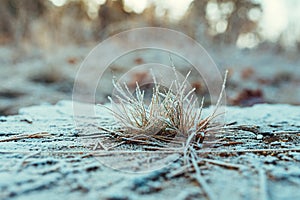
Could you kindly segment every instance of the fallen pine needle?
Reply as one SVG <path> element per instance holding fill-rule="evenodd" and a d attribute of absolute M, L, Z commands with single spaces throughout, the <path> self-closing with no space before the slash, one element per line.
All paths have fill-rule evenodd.
<path fill-rule="evenodd" d="M 202 177 L 199 166 L 198 167 L 198 162 L 195 160 L 199 160 L 196 157 L 195 152 L 192 152 L 191 157 L 192 164 L 195 170 L 195 172 L 194 177 L 202 188 L 205 194 L 209 200 L 212 200 L 217 199 L 214 193 L 208 185 L 204 178 Z"/>
<path fill-rule="evenodd" d="M 19 140 L 23 139 L 34 138 L 41 138 L 53 136 L 47 132 L 38 132 L 40 133 L 28 134 L 21 134 L 17 136 L 10 137 L 3 139 L 0 140 L 0 142 L 6 142 Z"/>
<path fill-rule="evenodd" d="M 229 163 L 217 160 L 208 159 L 204 158 L 203 160 L 202 158 L 202 161 L 206 161 L 205 162 L 220 166 L 224 167 L 228 169 L 234 169 L 238 170 L 244 168 L 245 168 L 245 166 L 236 164 Z"/>

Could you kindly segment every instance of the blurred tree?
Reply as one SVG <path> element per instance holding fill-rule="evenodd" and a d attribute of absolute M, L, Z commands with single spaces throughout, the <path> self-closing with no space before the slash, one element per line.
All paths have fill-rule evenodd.
<path fill-rule="evenodd" d="M 78 43 L 96 40 L 103 39 L 115 33 L 132 28 L 147 26 L 158 26 L 175 29 L 183 32 L 196 39 L 200 40 L 203 45 L 210 45 L 210 43 L 227 45 L 230 44 L 236 45 L 243 35 L 244 40 L 260 42 L 265 41 L 258 29 L 258 22 L 263 11 L 259 1 L 253 0 L 194 0 L 191 4 L 188 11 L 182 20 L 178 21 L 173 21 L 169 20 L 167 12 L 158 14 L 158 5 L 153 0 L 143 12 L 138 14 L 124 9 L 124 0 L 108 0 L 102 5 L 95 3 L 97 1 L 81 0 L 66 0 L 65 4 L 59 6 L 55 5 L 49 0 L 0 0 L 0 43 L 7 42 L 14 42 L 14 44 L 20 44 L 23 39 L 28 39 L 29 42 L 46 40 L 50 36 L 49 43 L 56 41 L 57 43 L 64 42 L 73 42 Z M 281 49 L 288 37 L 286 35 L 282 34 L 277 42 Z M 295 45 L 295 49 L 299 48 L 300 40 L 296 38 Z M 88 11 L 92 6 L 94 17 Z M 44 34 L 40 39 L 36 39 L 39 34 Z"/>
<path fill-rule="evenodd" d="M 16 15 L 16 9 L 12 9 L 14 8 L 12 5 L 12 1 L 6 0 L 2 0 L 0 3 L 0 25 L 1 29 L 0 30 L 1 40 L 3 40 L 3 41 L 7 39 L 12 35 L 14 31 L 12 30 L 14 29 L 13 26 L 12 21 L 15 21 Z"/>
<path fill-rule="evenodd" d="M 249 0 L 242 1 L 236 0 L 203 0 L 199 1 L 194 1 L 189 12 L 183 20 L 189 24 L 189 27 L 195 35 L 194 37 L 198 38 L 200 37 L 211 38 L 212 42 L 218 43 L 235 44 L 240 34 L 245 33 L 254 32 L 256 35 L 257 25 L 258 21 L 254 21 L 249 18 L 249 11 L 252 9 L 261 9 L 260 4 L 254 2 Z"/>
<path fill-rule="evenodd" d="M 221 37 L 216 37 L 218 38 L 226 43 L 236 43 L 237 40 L 240 34 L 245 33 L 253 32 L 257 33 L 257 21 L 251 21 L 249 17 L 249 13 L 251 9 L 261 9 L 260 4 L 256 3 L 253 1 L 248 0 L 244 1 L 234 0 L 220 0 L 218 1 L 219 3 L 226 2 L 231 2 L 234 4 L 234 8 L 232 12 L 228 17 L 227 22 L 228 23 L 227 28 L 225 32 L 220 34 Z"/>
<path fill-rule="evenodd" d="M 125 28 L 121 26 L 123 25 L 121 24 L 126 24 L 127 21 L 133 18 L 137 14 L 129 13 L 125 12 L 124 8 L 124 4 L 122 0 L 118 0 L 112 1 L 113 0 L 108 0 L 104 3 L 106 4 L 101 5 L 99 10 L 98 11 L 98 15 L 99 25 L 97 29 L 96 38 L 100 37 L 100 39 L 103 39 L 111 34 L 115 33 L 117 31 L 121 31 Z"/>
<path fill-rule="evenodd" d="M 46 9 L 45 2 L 44 0 L 25 0 L 27 1 L 19 0 L 1 0 L 0 3 L 0 33 L 2 37 L 7 37 L 11 40 L 15 41 L 18 45 L 23 38 L 28 36 L 29 32 L 29 27 L 30 21 L 38 17 L 43 14 Z"/>

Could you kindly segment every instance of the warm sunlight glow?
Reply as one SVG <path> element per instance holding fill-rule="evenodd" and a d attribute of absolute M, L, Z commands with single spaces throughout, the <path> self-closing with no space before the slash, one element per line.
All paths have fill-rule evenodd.
<path fill-rule="evenodd" d="M 98 10 L 100 6 L 101 5 L 105 3 L 107 1 L 105 0 L 85 0 L 85 4 L 87 5 L 87 12 L 88 16 L 92 19 L 96 19 L 98 16 Z"/>
<path fill-rule="evenodd" d="M 175 21 L 181 19 L 186 12 L 188 10 L 189 6 L 193 0 L 172 0 L 168 1 L 162 0 L 124 0 L 125 8 L 126 11 L 129 12 L 142 13 L 147 6 L 151 4 L 154 4 L 156 8 L 155 12 L 158 17 L 162 17 L 165 16 L 169 17 L 170 20 Z"/>
<path fill-rule="evenodd" d="M 60 7 L 58 6 L 63 6 L 66 2 L 68 0 L 50 0 L 54 5 Z"/>
<path fill-rule="evenodd" d="M 279 39 L 281 43 L 282 43 L 286 46 L 295 47 L 296 42 L 300 40 L 300 28 L 299 24 L 300 14 L 299 10 L 300 8 L 300 2 L 296 0 L 284 1 L 286 0 L 275 0 L 277 1 L 269 0 L 264 0 L 260 3 L 262 3 L 262 7 L 263 11 L 262 15 L 262 19 L 259 24 L 260 26 L 261 32 L 265 39 L 275 42 Z"/>
<path fill-rule="evenodd" d="M 147 6 L 148 5 L 148 1 L 146 0 L 124 0 L 124 4 L 125 8 L 124 8 L 127 12 L 131 12 L 132 11 L 136 13 L 142 13 Z"/>
<path fill-rule="evenodd" d="M 288 12 L 285 1 L 283 0 L 275 0 L 277 1 L 269 0 L 264 0 L 260 3 L 262 3 L 262 7 L 263 11 L 262 18 L 260 25 L 263 35 L 270 40 L 275 41 L 276 41 L 279 36 L 286 28 L 288 24 Z"/>

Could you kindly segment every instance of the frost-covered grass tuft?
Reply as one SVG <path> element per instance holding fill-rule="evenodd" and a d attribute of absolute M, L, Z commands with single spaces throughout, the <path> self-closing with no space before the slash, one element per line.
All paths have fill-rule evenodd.
<path fill-rule="evenodd" d="M 150 104 L 145 104 L 145 92 L 141 90 L 140 86 L 136 82 L 135 94 L 131 93 L 126 83 L 122 85 L 114 81 L 113 84 L 116 94 L 114 99 L 110 98 L 112 106 L 111 111 L 121 125 L 121 136 L 132 138 L 143 138 L 143 142 L 145 138 L 166 139 L 172 139 L 175 135 L 187 138 L 185 142 L 185 148 L 193 144 L 200 146 L 203 141 L 206 132 L 209 128 L 210 123 L 216 116 L 216 111 L 220 104 L 225 87 L 225 83 L 227 76 L 227 72 L 226 72 L 224 81 L 221 92 L 214 111 L 208 116 L 204 118 L 202 117 L 202 113 L 204 98 L 201 102 L 199 107 L 198 104 L 198 100 L 194 93 L 195 89 L 188 89 L 188 79 L 190 72 L 185 76 L 183 81 L 179 80 L 177 72 L 173 66 L 174 75 L 175 79 L 167 89 L 158 84 L 154 75 L 153 76 L 153 81 L 154 85 L 152 89 L 152 94 Z"/>
<path fill-rule="evenodd" d="M 168 88 L 160 86 L 157 82 L 153 74 L 153 84 L 151 100 L 149 104 L 145 104 L 145 92 L 141 90 L 140 86 L 136 82 L 135 94 L 131 93 L 125 82 L 123 85 L 113 82 L 116 94 L 114 99 L 110 98 L 112 108 L 108 108 L 116 118 L 120 124 L 121 129 L 117 131 L 117 138 L 121 139 L 118 145 L 126 143 L 135 144 L 141 144 L 151 150 L 166 150 L 181 154 L 184 165 L 182 169 L 193 168 L 195 172 L 191 177 L 197 181 L 202 187 L 206 195 L 210 199 L 215 199 L 214 194 L 210 189 L 205 180 L 202 178 L 200 168 L 198 165 L 200 159 L 198 154 L 197 149 L 201 147 L 206 133 L 212 130 L 221 128 L 212 123 L 213 119 L 218 116 L 217 110 L 220 105 L 224 91 L 228 72 L 226 71 L 224 80 L 220 94 L 214 110 L 207 117 L 202 117 L 202 113 L 204 98 L 198 107 L 198 98 L 193 94 L 196 89 L 189 89 L 187 80 L 191 72 L 186 75 L 183 81 L 179 80 L 177 71 L 173 65 L 174 75 L 175 79 Z M 174 148 L 173 144 L 177 145 Z"/>

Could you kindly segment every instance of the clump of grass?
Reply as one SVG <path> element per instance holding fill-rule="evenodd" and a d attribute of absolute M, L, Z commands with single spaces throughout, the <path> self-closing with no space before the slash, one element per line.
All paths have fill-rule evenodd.
<path fill-rule="evenodd" d="M 183 168 L 186 169 L 192 167 L 196 173 L 189 176 L 196 180 L 203 189 L 208 199 L 216 199 L 214 194 L 202 176 L 198 164 L 200 159 L 196 149 L 201 147 L 206 133 L 211 130 L 220 128 L 211 122 L 218 116 L 217 109 L 219 108 L 224 91 L 228 72 L 226 71 L 224 80 L 219 97 L 214 109 L 211 114 L 203 118 L 202 113 L 204 99 L 203 97 L 199 107 L 197 97 L 193 94 L 195 89 L 189 89 L 188 84 L 188 79 L 190 72 L 185 76 L 183 81 L 179 80 L 177 72 L 173 66 L 175 79 L 167 89 L 158 84 L 153 74 L 153 80 L 154 84 L 150 104 L 145 104 L 145 92 L 141 90 L 139 84 L 136 82 L 135 94 L 131 93 L 125 82 L 123 85 L 113 82 L 114 87 L 116 91 L 115 99 L 110 98 L 112 108 L 108 108 L 120 123 L 121 127 L 117 136 L 122 139 L 120 145 L 127 141 L 134 144 L 142 144 L 160 146 L 166 148 L 170 148 L 170 143 L 180 144 L 179 148 L 175 147 L 175 152 L 180 153 L 183 157 L 184 164 Z M 184 139 L 177 141 L 173 137 Z M 157 147 L 157 150 L 162 149 Z M 168 143 L 164 145 L 161 143 Z"/>
<path fill-rule="evenodd" d="M 190 147 L 193 146 L 201 147 L 205 134 L 210 128 L 211 121 L 217 116 L 216 112 L 220 105 L 222 96 L 225 88 L 225 83 L 227 76 L 227 71 L 225 77 L 219 97 L 214 111 L 208 116 L 204 118 L 202 116 L 202 112 L 204 99 L 203 98 L 199 107 L 198 104 L 198 100 L 194 93 L 195 89 L 188 89 L 188 79 L 190 72 L 185 76 L 184 81 L 180 81 L 174 66 L 173 68 L 175 79 L 167 89 L 159 85 L 156 80 L 156 78 L 153 74 L 153 81 L 154 83 L 151 100 L 149 104 L 145 104 L 145 92 L 141 90 L 139 84 L 136 82 L 135 94 L 131 93 L 125 82 L 123 85 L 114 81 L 112 82 L 116 92 L 115 99 L 109 98 L 113 107 L 109 109 L 121 125 L 120 136 L 126 138 L 135 138 L 135 142 L 140 141 L 147 144 L 147 141 L 171 141 L 175 136 L 181 138 L 186 138 L 184 142 L 184 155 L 188 155 L 190 151 Z"/>

